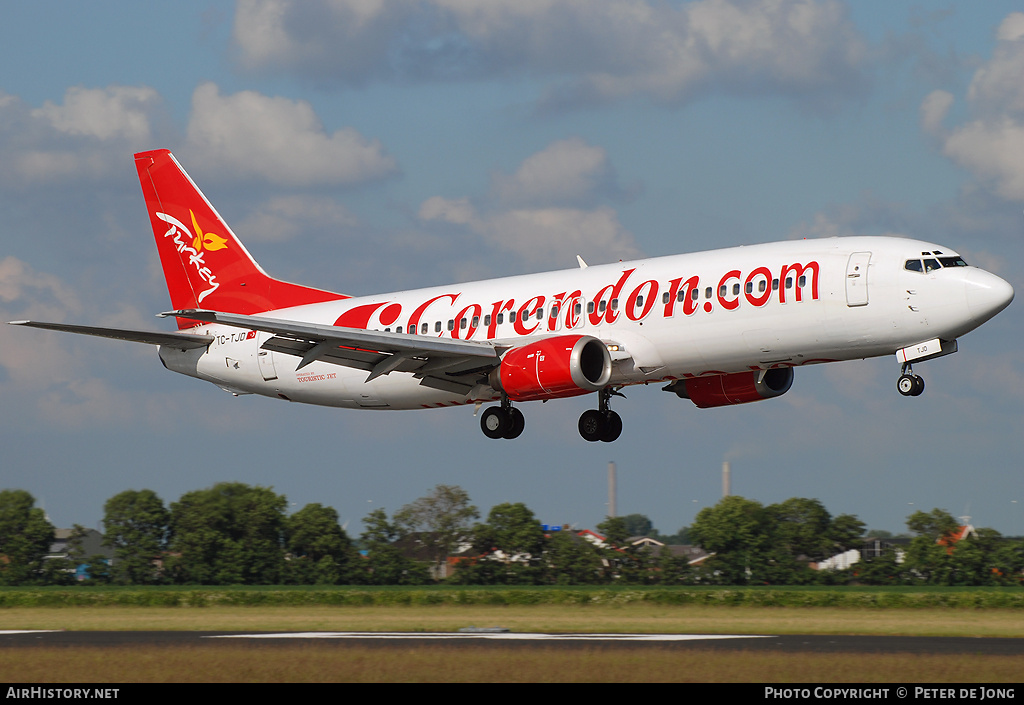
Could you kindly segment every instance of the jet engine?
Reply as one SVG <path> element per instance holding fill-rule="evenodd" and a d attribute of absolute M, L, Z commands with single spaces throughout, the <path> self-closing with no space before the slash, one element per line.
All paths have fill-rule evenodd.
<path fill-rule="evenodd" d="M 576 396 L 602 390 L 610 381 L 612 361 L 606 345 L 593 336 L 568 335 L 537 340 L 511 349 L 504 354 L 499 367 L 490 372 L 489 383 L 494 389 L 505 392 L 512 401 L 527 401 Z"/>
<path fill-rule="evenodd" d="M 680 398 L 689 398 L 698 408 L 707 408 L 746 403 L 780 396 L 788 391 L 793 383 L 794 373 L 791 367 L 755 371 L 713 376 L 706 376 L 675 381 L 662 389 L 676 393 Z"/>

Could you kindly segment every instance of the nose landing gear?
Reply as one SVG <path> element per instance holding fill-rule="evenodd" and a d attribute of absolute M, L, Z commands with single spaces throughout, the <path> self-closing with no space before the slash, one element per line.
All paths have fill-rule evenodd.
<path fill-rule="evenodd" d="M 902 364 L 901 374 L 897 383 L 897 387 L 900 394 L 904 396 L 918 396 L 924 391 L 925 385 L 923 378 L 914 374 L 911 363 L 907 362 Z"/>

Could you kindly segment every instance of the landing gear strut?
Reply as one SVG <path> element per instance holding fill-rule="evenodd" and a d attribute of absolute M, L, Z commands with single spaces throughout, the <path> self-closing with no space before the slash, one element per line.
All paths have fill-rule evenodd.
<path fill-rule="evenodd" d="M 604 388 L 598 392 L 599 396 L 599 408 L 588 410 L 580 416 L 578 427 L 581 436 L 586 440 L 592 442 L 600 441 L 611 442 L 615 440 L 620 436 L 622 429 L 622 421 L 620 416 L 609 408 L 609 399 L 614 394 L 624 396 L 610 388 Z"/>
<path fill-rule="evenodd" d="M 481 429 L 486 436 L 493 439 L 503 438 L 508 439 L 513 439 L 521 435 L 525 427 L 525 419 L 521 411 L 513 407 L 507 395 L 502 394 L 501 407 L 490 407 L 481 414 Z"/>
<path fill-rule="evenodd" d="M 907 362 L 902 364 L 901 375 L 898 380 L 897 387 L 900 394 L 904 396 L 918 396 L 924 391 L 925 385 L 923 378 L 914 374 L 911 363 Z"/>

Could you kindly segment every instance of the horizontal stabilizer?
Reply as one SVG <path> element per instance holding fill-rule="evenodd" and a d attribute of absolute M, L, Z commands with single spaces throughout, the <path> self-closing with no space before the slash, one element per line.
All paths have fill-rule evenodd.
<path fill-rule="evenodd" d="M 146 331 L 43 322 L 23 320 L 25 321 L 12 321 L 8 324 L 109 338 L 113 339 L 172 347 L 183 350 L 206 347 L 214 340 L 212 336 L 193 334 Z"/>

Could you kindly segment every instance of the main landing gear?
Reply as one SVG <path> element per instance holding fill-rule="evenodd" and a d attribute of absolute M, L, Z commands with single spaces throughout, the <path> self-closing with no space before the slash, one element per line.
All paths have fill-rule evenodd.
<path fill-rule="evenodd" d="M 617 439 L 620 435 L 623 427 L 621 417 L 609 408 L 609 399 L 614 394 L 624 396 L 620 393 L 613 391 L 609 387 L 599 391 L 599 408 L 585 411 L 579 418 L 578 429 L 581 436 L 586 440 L 592 442 L 600 441 L 611 442 Z"/>
<path fill-rule="evenodd" d="M 609 400 L 612 395 L 625 396 L 609 387 L 598 392 L 599 398 L 599 408 L 588 410 L 580 416 L 578 427 L 580 434 L 585 440 L 593 442 L 599 441 L 612 442 L 620 436 L 623 427 L 621 417 L 609 408 Z M 480 420 L 481 429 L 488 438 L 497 439 L 513 439 L 521 435 L 525 426 L 525 420 L 522 412 L 512 406 L 511 400 L 503 393 L 500 406 L 492 406 L 483 411 Z"/>
<path fill-rule="evenodd" d="M 914 374 L 911 363 L 907 362 L 902 364 L 901 375 L 898 380 L 897 387 L 900 394 L 904 396 L 918 396 L 924 391 L 925 385 L 923 378 Z"/>
<path fill-rule="evenodd" d="M 525 419 L 521 411 L 513 407 L 507 395 L 502 394 L 501 407 L 490 407 L 481 414 L 481 428 L 486 436 L 493 439 L 503 438 L 508 439 L 517 438 L 523 431 L 525 427 Z"/>

